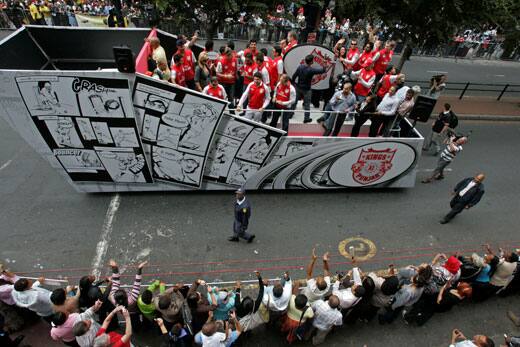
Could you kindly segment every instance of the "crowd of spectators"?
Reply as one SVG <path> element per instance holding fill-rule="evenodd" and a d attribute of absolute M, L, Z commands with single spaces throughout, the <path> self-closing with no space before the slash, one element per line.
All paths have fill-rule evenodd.
<path fill-rule="evenodd" d="M 142 7 L 136 5 L 132 2 L 129 4 L 124 1 L 120 12 L 114 7 L 111 1 L 107 0 L 80 0 L 76 1 L 72 0 L 0 0 L 0 10 L 7 12 L 10 20 L 16 28 L 24 24 L 28 24 L 54 26 L 78 26 L 78 22 L 76 18 L 76 14 L 81 14 L 102 17 L 108 25 L 109 16 L 118 15 L 126 19 L 126 24 L 119 26 L 127 26 L 129 21 L 133 18 L 138 18 L 142 16 Z"/>
<path fill-rule="evenodd" d="M 308 18 L 313 17 L 306 14 L 303 7 L 297 7 L 293 2 L 286 6 L 279 4 L 273 9 L 264 14 L 253 13 L 242 11 L 238 18 L 227 18 L 224 24 L 218 28 L 219 38 L 253 40 L 269 43 L 277 42 L 285 37 L 291 31 L 295 32 L 300 42 L 315 42 L 332 48 L 340 38 L 347 40 L 354 38 L 362 45 L 369 41 L 374 42 L 375 39 L 386 40 L 391 38 L 390 28 L 379 21 L 369 21 L 365 19 L 352 20 L 336 16 L 332 10 L 326 9 L 317 23 L 310 23 Z M 113 8 L 110 0 L 0 0 L 0 10 L 11 9 L 9 17 L 17 28 L 22 24 L 61 25 L 77 26 L 76 13 L 107 17 L 111 16 Z M 500 58 L 503 48 L 496 29 L 491 27 L 485 30 L 474 30 L 470 29 L 457 33 L 447 44 L 439 46 L 420 45 L 414 49 L 414 54 L 463 57 Z M 198 27 L 203 36 L 207 33 L 204 24 L 205 13 L 200 13 L 200 23 L 186 20 L 180 22 L 175 18 L 183 15 L 170 8 L 160 11 L 151 4 L 145 2 L 123 1 L 120 15 L 124 19 L 120 26 L 132 23 L 137 26 L 152 26 L 157 24 L 159 16 L 162 20 L 160 25 L 174 32 L 191 31 Z M 69 20 L 61 19 L 59 15 L 63 15 Z M 312 38 L 308 37 L 310 33 L 315 33 Z M 176 22 L 176 25 L 171 26 L 171 21 Z"/>
<path fill-rule="evenodd" d="M 3 268 L 0 280 L 0 301 L 15 310 L 31 312 L 48 322 L 51 338 L 70 346 L 130 346 L 134 334 L 149 330 L 160 332 L 164 346 L 224 346 L 247 345 L 248 334 L 261 334 L 264 330 L 256 330 L 261 326 L 281 333 L 286 343 L 291 344 L 299 340 L 311 340 L 314 346 L 323 343 L 331 331 L 345 325 L 364 324 L 376 318 L 382 326 L 400 319 L 411 325 L 422 326 L 435 315 L 445 313 L 457 305 L 482 302 L 495 295 L 503 297 L 520 292 L 520 265 L 518 252 L 504 252 L 501 248 L 497 254 L 486 244 L 485 254 L 466 256 L 437 254 L 430 263 L 396 268 L 392 265 L 385 271 L 364 273 L 352 257 L 352 270 L 339 269 L 333 277 L 328 252 L 321 257 L 322 272 L 318 273 L 314 269 L 319 258 L 313 248 L 306 270 L 306 279 L 298 281 L 285 272 L 281 279 L 266 280 L 256 271 L 257 289 L 243 290 L 239 281 L 231 288 L 208 285 L 204 280 L 197 279 L 191 285 L 179 284 L 168 286 L 159 279 L 143 285 L 143 272 L 148 262 L 138 264 L 133 285 L 123 288 L 118 264 L 113 259 L 109 263 L 112 276 L 99 280 L 90 274 L 81 278 L 78 285 L 50 290 L 45 288 L 45 281 L 42 277 L 36 281 L 21 277 Z M 456 328 L 451 342 L 453 346 L 492 347 L 495 343 L 488 337 L 480 334 L 468 339 Z M 20 342 L 20 337 L 14 342 L 9 338 L 8 325 L 1 316 L 0 335 L 2 346 L 13 346 Z M 506 337 L 507 346 L 520 346 L 516 338 Z M 511 310 L 508 314 L 515 324 L 520 320 Z"/>

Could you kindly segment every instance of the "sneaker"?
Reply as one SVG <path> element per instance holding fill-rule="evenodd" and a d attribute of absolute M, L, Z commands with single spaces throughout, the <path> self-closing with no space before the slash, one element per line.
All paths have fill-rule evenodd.
<path fill-rule="evenodd" d="M 252 235 L 251 236 L 247 241 L 247 243 L 252 243 L 255 237 L 256 237 L 254 234 Z"/>
<path fill-rule="evenodd" d="M 441 224 L 447 224 L 449 221 L 445 219 L 442 219 L 438 222 Z"/>
<path fill-rule="evenodd" d="M 304 123 L 308 123 L 312 122 L 312 118 L 306 118 L 308 119 L 304 119 L 303 122 Z"/>

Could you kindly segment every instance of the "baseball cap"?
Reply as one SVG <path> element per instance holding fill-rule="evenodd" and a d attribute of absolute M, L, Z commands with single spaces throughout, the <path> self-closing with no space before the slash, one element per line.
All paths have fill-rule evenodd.
<path fill-rule="evenodd" d="M 455 274 L 457 273 L 461 265 L 461 263 L 456 257 L 452 256 L 450 256 L 446 262 L 444 266 L 450 273 Z"/>
<path fill-rule="evenodd" d="M 245 189 L 241 187 L 239 188 L 234 192 L 236 193 L 240 193 L 245 194 Z"/>

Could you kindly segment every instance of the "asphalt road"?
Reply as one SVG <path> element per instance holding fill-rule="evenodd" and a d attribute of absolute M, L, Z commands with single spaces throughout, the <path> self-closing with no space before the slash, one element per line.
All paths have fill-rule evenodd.
<path fill-rule="evenodd" d="M 348 260 L 338 253 L 338 243 L 349 237 L 359 236 L 373 241 L 377 248 L 375 256 L 360 267 L 366 271 L 382 268 L 391 263 L 402 265 L 430 260 L 436 252 L 460 250 L 465 253 L 480 249 L 482 243 L 519 247 L 518 228 L 520 221 L 518 199 L 520 188 L 515 174 L 520 165 L 520 158 L 517 153 L 520 123 L 493 123 L 461 122 L 461 131 L 473 130 L 469 144 L 451 166 L 445 180 L 427 185 L 418 182 L 414 189 L 392 190 L 355 190 L 336 192 L 278 192 L 249 194 L 253 207 L 251 231 L 258 235 L 253 244 L 231 243 L 225 240 L 231 234 L 233 194 L 228 192 L 202 193 L 158 193 L 120 194 L 118 198 L 110 194 L 78 194 L 0 119 L 0 234 L 2 242 L 0 260 L 15 271 L 35 275 L 43 274 L 49 278 L 68 277 L 72 283 L 90 271 L 97 255 L 102 265 L 101 272 L 106 274 L 108 258 L 115 258 L 124 268 L 147 258 L 152 265 L 145 269 L 145 282 L 159 277 L 168 282 L 190 281 L 201 276 L 208 281 L 231 281 L 251 278 L 253 270 L 260 269 L 265 277 L 274 278 L 288 268 L 293 278 L 302 278 L 311 248 L 317 246 L 317 253 L 332 252 L 332 272 L 348 269 Z M 519 304 L 517 297 L 457 309 L 449 319 L 436 318 L 424 328 L 407 328 L 400 323 L 377 329 L 387 337 L 385 346 L 418 345 L 425 336 L 431 346 L 446 344 L 450 330 L 455 325 L 471 334 L 481 331 L 491 334 L 501 334 L 510 328 L 503 310 L 509 304 Z M 458 216 L 450 225 L 439 225 L 438 220 L 448 211 L 449 191 L 459 180 L 481 171 L 487 174 L 486 195 L 477 207 Z M 369 333 L 374 323 L 368 327 L 342 330 L 329 339 L 330 345 L 345 346 L 381 346 L 379 338 L 383 335 Z M 421 171 L 434 168 L 435 157 L 423 157 L 419 164 Z M 250 346 L 277 345 L 278 340 L 270 335 L 266 340 L 252 340 Z M 133 268 L 127 268 L 124 275 L 132 278 Z M 113 213 L 113 222 L 108 224 L 107 211 Z M 418 180 L 430 172 L 420 172 Z"/>

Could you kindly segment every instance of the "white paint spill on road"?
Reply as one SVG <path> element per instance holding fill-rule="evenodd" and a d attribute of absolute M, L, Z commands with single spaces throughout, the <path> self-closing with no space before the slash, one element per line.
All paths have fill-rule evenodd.
<path fill-rule="evenodd" d="M 91 265 L 92 271 L 95 276 L 99 278 L 101 271 L 102 264 L 107 252 L 111 235 L 113 228 L 113 222 L 117 211 L 119 207 L 121 198 L 119 194 L 115 194 L 112 198 L 108 207 L 106 215 L 103 224 L 101 236 L 96 248 L 96 253 Z"/>
<path fill-rule="evenodd" d="M 6 168 L 11 164 L 12 160 L 9 160 L 6 162 L 1 166 L 0 167 L 0 171 L 4 170 Z"/>

